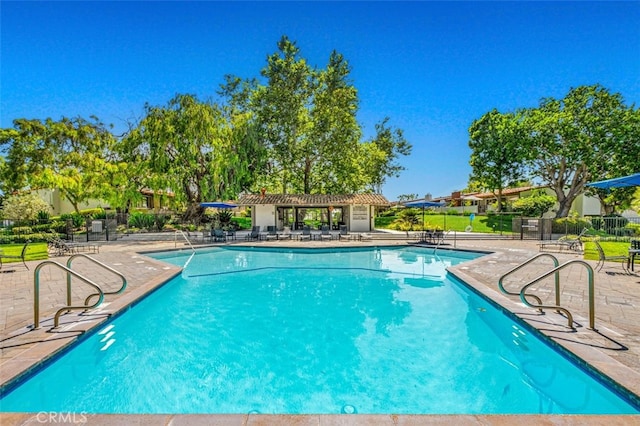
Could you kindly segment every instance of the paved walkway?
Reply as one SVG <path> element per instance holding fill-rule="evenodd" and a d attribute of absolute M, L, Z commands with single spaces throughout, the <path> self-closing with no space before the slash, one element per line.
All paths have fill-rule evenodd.
<path fill-rule="evenodd" d="M 456 248 L 492 252 L 480 258 L 454 267 L 449 270 L 508 311 L 512 312 L 629 390 L 640 396 L 640 274 L 624 275 L 619 265 L 611 264 L 595 274 L 595 331 L 588 329 L 588 268 L 578 263 L 563 270 L 561 282 L 561 303 L 573 313 L 576 330 L 568 329 L 566 317 L 553 312 L 542 315 L 521 303 L 517 297 L 508 297 L 497 291 L 497 281 L 502 274 L 538 253 L 536 242 L 505 240 L 485 241 L 456 241 Z M 64 272 L 54 265 L 43 265 L 40 270 L 40 328 L 34 330 L 34 270 L 40 262 L 29 262 L 29 271 L 19 264 L 6 264 L 0 274 L 0 383 L 4 383 L 27 372 L 45 358 L 58 351 L 85 331 L 105 321 L 113 314 L 180 272 L 178 268 L 139 254 L 146 251 L 189 248 L 179 242 L 119 241 L 103 244 L 99 254 L 91 256 L 120 271 L 127 277 L 128 287 L 121 295 L 107 296 L 101 308 L 89 313 L 78 311 L 62 315 L 59 328 L 51 332 L 52 317 L 66 299 L 66 281 Z M 225 424 L 250 424 L 279 423 L 284 418 L 287 424 L 420 424 L 450 420 L 451 416 L 359 416 L 355 419 L 342 416 L 132 416 L 125 420 L 155 424 L 209 424 L 213 421 Z M 83 258 L 75 258 L 73 269 L 84 275 L 97 278 L 97 283 L 108 291 L 116 291 L 121 282 L 113 274 L 101 272 L 99 267 Z M 402 241 L 325 242 L 278 241 L 245 243 L 238 240 L 235 244 L 323 247 L 333 244 L 341 246 L 386 245 L 406 244 Z M 515 289 L 524 282 L 538 276 L 550 268 L 551 258 L 539 259 L 505 281 L 506 289 Z M 512 416 L 456 416 L 456 421 L 463 424 L 509 424 Z M 531 290 L 546 302 L 553 302 L 553 280 L 547 278 Z M 0 424 L 21 424 L 39 420 L 28 414 L 0 414 Z M 90 416 L 91 424 L 122 424 L 122 416 Z M 83 300 L 91 293 L 87 287 L 74 282 L 72 290 L 73 301 Z M 518 417 L 518 423 L 537 423 L 546 416 Z M 565 253 L 556 255 L 561 262 L 582 257 Z M 573 424 L 574 417 L 563 416 L 561 423 L 553 417 L 553 424 Z M 611 417 L 606 423 L 615 424 L 627 417 Z M 592 419 L 581 416 L 579 424 L 591 424 Z M 67 258 L 54 258 L 56 262 L 65 263 Z"/>

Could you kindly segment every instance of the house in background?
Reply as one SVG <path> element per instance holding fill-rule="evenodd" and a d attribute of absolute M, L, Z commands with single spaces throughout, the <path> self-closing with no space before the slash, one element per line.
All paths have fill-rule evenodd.
<path fill-rule="evenodd" d="M 497 198 L 494 194 L 489 192 L 464 194 L 458 191 L 453 193 L 449 196 L 434 198 L 433 201 L 442 202 L 446 203 L 445 207 L 440 208 L 441 211 L 452 209 L 464 213 L 486 214 L 488 212 L 494 210 L 493 205 L 497 202 Z M 601 204 L 597 196 L 588 196 L 582 193 L 574 200 L 571 210 L 575 211 L 580 217 L 587 216 L 599 216 L 601 213 Z M 546 193 L 555 197 L 555 193 L 549 187 L 542 187 L 526 186 L 528 187 L 510 188 L 504 189 L 502 194 L 507 203 L 512 203 L 518 199 L 532 195 L 533 191 L 544 190 Z M 555 217 L 555 212 L 558 207 L 558 203 L 542 216 L 550 218 Z"/>
<path fill-rule="evenodd" d="M 346 225 L 349 232 L 368 232 L 373 230 L 376 209 L 390 206 L 389 201 L 383 196 L 379 194 L 355 194 L 333 195 L 311 194 L 248 194 L 239 196 L 237 204 L 241 206 L 251 207 L 252 226 L 261 226 L 262 230 L 269 226 L 275 226 L 280 230 L 286 227 L 293 229 L 301 229 L 305 223 L 324 224 L 328 225 L 336 231 L 340 225 Z"/>
<path fill-rule="evenodd" d="M 144 210 L 155 212 L 168 209 L 168 205 L 166 198 L 173 198 L 174 194 L 169 191 L 164 191 L 160 192 L 147 189 L 143 189 L 139 191 L 143 198 L 138 202 L 131 206 L 131 209 Z M 69 214 L 75 211 L 73 205 L 64 197 L 59 189 L 41 189 L 36 192 L 42 199 L 50 205 L 52 216 L 58 216 L 64 214 Z M 79 210 L 84 210 L 97 208 L 101 208 L 108 212 L 116 210 L 105 200 L 92 199 L 85 202 L 79 203 Z"/>

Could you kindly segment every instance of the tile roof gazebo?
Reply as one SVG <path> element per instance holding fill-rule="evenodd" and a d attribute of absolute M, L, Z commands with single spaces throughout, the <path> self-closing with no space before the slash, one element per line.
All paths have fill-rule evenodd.
<path fill-rule="evenodd" d="M 243 206 L 250 206 L 252 210 L 252 224 L 266 230 L 267 226 L 275 226 L 279 229 L 286 227 L 293 229 L 300 229 L 304 223 L 312 221 L 330 225 L 334 229 L 339 229 L 339 225 L 346 225 L 348 230 L 354 232 L 368 232 L 374 230 L 375 207 L 390 206 L 389 201 L 383 196 L 379 194 L 345 194 L 337 195 L 315 194 L 270 194 L 251 194 L 243 195 L 238 199 L 237 204 Z"/>

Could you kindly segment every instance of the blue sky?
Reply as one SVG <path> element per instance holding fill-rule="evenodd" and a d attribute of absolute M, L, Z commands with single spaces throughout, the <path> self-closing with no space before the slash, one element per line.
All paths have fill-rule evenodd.
<path fill-rule="evenodd" d="M 400 159 L 406 169 L 399 178 L 389 178 L 382 192 L 390 201 L 404 193 L 446 195 L 467 185 L 469 173 L 468 128 L 473 121 L 494 108 L 504 112 L 537 105 L 542 97 L 562 97 L 573 87 L 598 83 L 622 95 L 628 105 L 640 105 L 640 2 L 215 2 L 0 2 L 1 27 L 1 127 L 11 127 L 14 118 L 54 118 L 95 115 L 121 132 L 128 122 L 141 118 L 144 104 L 164 105 L 177 93 L 193 93 L 201 99 L 213 99 L 225 73 L 247 78 L 258 77 L 268 55 L 277 51 L 276 43 L 283 34 L 297 42 L 302 54 L 313 66 L 324 67 L 332 50 L 342 53 L 351 65 L 353 82 L 359 92 L 360 106 L 358 117 L 367 137 L 373 134 L 375 123 L 389 116 L 391 125 L 403 129 L 407 140 L 413 144 L 413 155 Z"/>

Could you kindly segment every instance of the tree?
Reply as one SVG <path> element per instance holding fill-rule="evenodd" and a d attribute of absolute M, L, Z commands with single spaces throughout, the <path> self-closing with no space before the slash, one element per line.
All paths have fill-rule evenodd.
<path fill-rule="evenodd" d="M 388 125 L 389 117 L 387 117 L 375 125 L 376 134 L 369 142 L 365 143 L 361 152 L 360 159 L 361 163 L 366 164 L 365 173 L 371 189 L 378 194 L 388 177 L 398 177 L 405 168 L 397 161 L 400 155 L 410 155 L 413 146 L 404 138 L 404 134 L 402 130 L 398 128 L 394 128 Z"/>
<path fill-rule="evenodd" d="M 310 113 L 311 125 L 307 147 L 304 152 L 303 189 L 305 193 L 324 193 L 329 194 L 358 192 L 366 183 L 360 170 L 357 156 L 361 135 L 361 130 L 356 118 L 358 107 L 357 91 L 349 79 L 351 69 L 342 55 L 334 51 L 331 55 L 326 69 L 317 71 L 318 82 L 313 94 L 313 103 Z"/>
<path fill-rule="evenodd" d="M 551 98 L 543 99 L 539 107 L 526 111 L 525 125 L 529 141 L 530 152 L 535 154 L 530 160 L 533 174 L 555 192 L 559 206 L 556 217 L 567 217 L 574 199 L 585 190 L 585 184 L 591 181 L 617 174 L 620 169 L 635 167 L 637 172 L 640 162 L 640 145 L 637 138 L 638 134 L 634 129 L 638 122 L 628 120 L 632 117 L 637 121 L 637 112 L 630 111 L 624 104 L 621 94 L 612 94 L 600 85 L 578 87 L 572 90 L 561 100 Z"/>
<path fill-rule="evenodd" d="M 23 119 L 14 120 L 14 128 L 0 129 L 0 146 L 6 155 L 6 160 L 0 171 L 2 190 L 7 193 L 24 190 L 47 189 L 58 189 L 71 204 L 78 213 L 79 204 L 93 198 L 104 198 L 109 196 L 112 190 L 110 183 L 105 177 L 114 167 L 110 160 L 114 139 L 112 135 L 98 118 L 91 116 L 92 122 L 79 117 L 71 119 L 63 117 L 59 122 L 49 118 L 43 121 Z"/>
<path fill-rule="evenodd" d="M 514 210 L 522 213 L 522 215 L 530 217 L 541 217 L 550 209 L 554 206 L 556 200 L 553 196 L 546 194 L 542 189 L 534 192 L 529 196 L 520 198 L 512 203 L 512 206 Z"/>
<path fill-rule="evenodd" d="M 393 129 L 387 126 L 388 118 L 376 126 L 378 132 L 375 139 L 362 143 L 362 129 L 356 119 L 358 104 L 357 91 L 350 79 L 351 68 L 344 56 L 333 50 L 325 69 L 312 68 L 301 55 L 300 50 L 294 42 L 283 36 L 278 43 L 278 51 L 267 57 L 267 65 L 260 72 L 266 83 L 262 86 L 254 80 L 242 80 L 238 77 L 226 76 L 219 94 L 228 100 L 228 110 L 247 112 L 261 140 L 266 144 L 269 160 L 256 184 L 270 191 L 306 193 L 337 193 L 360 192 L 373 188 L 379 190 L 386 177 L 396 176 L 404 169 L 397 161 L 398 155 L 409 155 L 412 146 L 404 139 L 401 129 Z"/>
<path fill-rule="evenodd" d="M 397 201 L 401 202 L 405 201 L 409 201 L 414 200 L 419 198 L 419 195 L 417 194 L 402 194 L 397 196 Z"/>
<path fill-rule="evenodd" d="M 6 196 L 3 207 L 3 217 L 7 219 L 18 220 L 37 220 L 40 212 L 51 213 L 51 206 L 35 193 L 33 192 L 27 192 L 25 193 L 18 193 L 14 195 L 10 195 Z"/>
<path fill-rule="evenodd" d="M 314 147 L 309 143 L 308 134 L 310 127 L 310 113 L 308 107 L 316 81 L 314 72 L 304 59 L 300 57 L 300 49 L 284 35 L 278 43 L 278 51 L 267 58 L 267 64 L 260 74 L 267 79 L 267 84 L 258 88 L 254 98 L 259 134 L 266 143 L 269 150 L 269 166 L 265 181 L 267 189 L 273 188 L 287 194 L 291 190 L 298 192 L 308 190 L 296 180 L 301 176 L 303 181 L 308 181 L 308 168 L 305 163 L 306 156 L 314 154 Z"/>
<path fill-rule="evenodd" d="M 501 114 L 495 109 L 473 122 L 469 129 L 469 146 L 472 151 L 470 162 L 472 169 L 469 186 L 475 186 L 493 192 L 497 198 L 497 210 L 502 212 L 503 200 L 503 189 L 508 188 L 523 177 L 525 173 L 523 166 L 524 162 L 527 157 L 527 151 L 523 143 L 525 136 L 523 129 L 520 125 L 520 115 L 511 113 Z"/>
<path fill-rule="evenodd" d="M 203 210 L 198 206 L 201 201 L 233 198 L 245 187 L 252 184 L 256 170 L 262 158 L 261 147 L 251 126 L 242 115 L 231 117 L 237 121 L 228 122 L 220 108 L 215 105 L 201 102 L 193 95 L 178 95 L 164 107 L 146 106 L 146 116 L 141 122 L 127 137 L 122 147 L 123 158 L 134 170 L 139 178 L 134 185 L 160 191 L 171 190 L 175 195 L 175 200 L 187 206 L 187 217 L 199 217 Z"/>
<path fill-rule="evenodd" d="M 640 171 L 640 109 L 635 109 L 631 107 L 620 113 L 622 116 L 617 125 L 612 131 L 616 133 L 616 137 L 620 139 L 619 143 L 614 145 L 611 157 L 611 161 L 612 165 L 606 174 L 592 177 L 591 181 L 603 180 L 632 174 Z M 622 211 L 630 207 L 634 194 L 634 188 L 630 187 L 607 189 L 600 189 L 589 187 L 587 194 L 595 194 L 600 200 L 605 215 L 611 215 L 617 210 Z"/>

